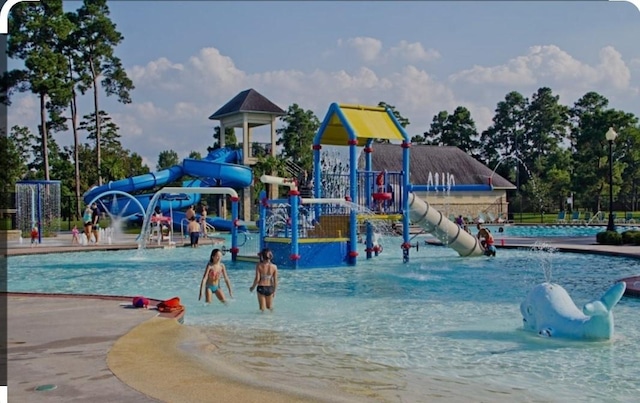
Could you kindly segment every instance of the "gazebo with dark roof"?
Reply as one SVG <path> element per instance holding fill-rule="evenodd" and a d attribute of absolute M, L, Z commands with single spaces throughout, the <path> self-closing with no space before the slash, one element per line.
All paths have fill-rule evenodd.
<path fill-rule="evenodd" d="M 251 147 L 252 142 L 251 129 L 255 127 L 266 125 L 270 125 L 270 154 L 275 158 L 276 146 L 276 120 L 281 116 L 286 115 L 285 111 L 268 99 L 254 89 L 247 89 L 238 94 L 215 112 L 208 118 L 211 120 L 220 120 L 220 146 L 225 147 L 225 128 L 230 127 L 234 128 L 238 127 L 242 127 L 243 159 L 242 164 L 247 165 L 254 165 L 258 160 L 251 155 L 253 147 Z M 245 220 L 249 220 L 251 207 L 250 188 L 243 190 L 244 195 L 243 200 L 243 215 Z"/>
<path fill-rule="evenodd" d="M 231 115 L 248 112 L 246 113 L 268 114 L 277 116 L 281 116 L 285 114 L 285 111 L 252 88 L 241 92 L 210 116 L 209 119 L 214 120 L 220 120 Z M 257 126 L 255 123 L 253 126 Z"/>

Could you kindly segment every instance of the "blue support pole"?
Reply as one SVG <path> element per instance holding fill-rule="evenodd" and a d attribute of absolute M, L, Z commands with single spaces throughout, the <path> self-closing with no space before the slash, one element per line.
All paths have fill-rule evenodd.
<path fill-rule="evenodd" d="M 260 191 L 259 198 L 260 201 L 259 206 L 259 218 L 258 222 L 259 234 L 259 247 L 261 251 L 265 248 L 266 226 L 267 198 L 266 191 Z"/>
<path fill-rule="evenodd" d="M 372 154 L 373 150 L 371 147 L 373 141 L 370 139 L 364 149 L 365 155 L 365 204 L 366 202 L 369 209 L 372 198 Z M 366 245 L 365 250 L 367 259 L 371 259 L 373 250 L 373 227 L 370 222 L 366 222 Z"/>
<path fill-rule="evenodd" d="M 291 189 L 289 193 L 290 197 L 291 215 L 290 213 L 291 223 L 291 250 L 290 259 L 292 260 L 294 269 L 297 269 L 300 257 L 299 250 L 298 224 L 299 220 L 299 209 L 300 203 L 299 199 L 300 191 Z"/>
<path fill-rule="evenodd" d="M 403 163 L 402 190 L 403 198 L 402 202 L 403 218 L 402 216 L 403 224 L 403 260 L 405 263 L 409 262 L 410 236 L 409 229 L 409 206 L 408 197 L 410 185 L 409 182 L 410 149 L 411 143 L 404 140 L 401 146 L 403 149 Z"/>
<path fill-rule="evenodd" d="M 37 184 L 37 216 L 38 238 L 38 243 L 41 244 L 42 242 L 42 213 L 41 192 L 41 185 Z"/>
<path fill-rule="evenodd" d="M 232 260 L 236 261 L 239 251 L 238 244 L 238 222 L 239 210 L 238 206 L 239 202 L 239 197 L 235 196 L 231 197 L 232 207 L 232 219 L 231 234 L 232 246 L 230 250 L 232 254 Z"/>
<path fill-rule="evenodd" d="M 365 240 L 366 244 L 365 245 L 366 259 L 371 259 L 373 256 L 372 252 L 374 251 L 373 246 L 373 225 L 368 221 L 367 221 L 365 226 L 366 230 L 366 236 Z"/>
<path fill-rule="evenodd" d="M 357 177 L 357 139 L 349 139 L 350 163 L 350 194 L 351 202 L 355 202 L 357 199 L 358 190 L 357 185 L 358 184 Z M 350 209 L 350 237 L 349 264 L 354 265 L 356 264 L 358 254 L 357 249 L 357 211 L 354 209 Z"/>
<path fill-rule="evenodd" d="M 322 197 L 321 188 L 321 169 L 322 171 L 320 155 L 322 147 L 320 144 L 313 144 L 314 168 L 314 197 L 318 198 Z M 320 205 L 316 204 L 314 206 L 314 215 L 318 220 L 320 216 L 321 209 Z"/>

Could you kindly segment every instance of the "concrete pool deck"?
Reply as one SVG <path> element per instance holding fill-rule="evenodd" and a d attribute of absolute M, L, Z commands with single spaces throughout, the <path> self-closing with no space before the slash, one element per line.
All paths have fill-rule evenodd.
<path fill-rule="evenodd" d="M 339 393 L 316 396 L 300 391 L 283 390 L 274 385 L 248 384 L 226 372 L 223 364 L 218 370 L 194 359 L 180 347 L 185 341 L 204 350 L 218 348 L 173 319 L 158 317 L 158 311 L 128 308 L 130 297 L 117 297 L 7 293 L 8 311 L 8 384 L 9 401 L 78 402 L 82 401 L 157 402 L 205 402 L 219 399 L 226 402 L 261 402 L 268 400 L 280 402 L 363 401 L 378 401 L 377 396 L 345 395 Z M 496 237 L 497 248 L 528 248 L 541 241 L 563 252 L 594 253 L 640 259 L 640 246 L 622 246 L 594 245 L 594 238 L 506 238 L 502 247 L 500 237 Z M 45 244 L 34 247 L 8 248 L 8 256 L 50 253 L 138 248 L 136 244 L 81 246 L 67 246 Z M 444 385 L 435 385 L 430 401 L 465 402 L 469 398 Z M 487 395 L 486 391 L 478 391 L 485 401 L 531 401 L 528 396 L 499 392 Z M 46 388 L 52 384 L 54 389 L 38 391 L 38 387 Z"/>

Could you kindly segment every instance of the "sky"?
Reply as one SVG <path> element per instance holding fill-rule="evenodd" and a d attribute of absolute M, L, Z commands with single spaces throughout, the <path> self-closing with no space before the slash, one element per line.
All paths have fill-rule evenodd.
<path fill-rule="evenodd" d="M 512 90 L 529 97 L 540 87 L 550 87 L 563 104 L 570 106 L 586 93 L 594 90 L 610 100 L 609 106 L 640 116 L 640 11 L 632 3 L 592 1 L 410 1 L 322 1 L 231 1 L 110 1 L 111 18 L 126 39 L 115 49 L 135 86 L 131 104 L 124 105 L 102 95 L 101 106 L 120 128 L 122 146 L 141 155 L 153 172 L 161 151 L 174 149 L 182 159 L 194 150 L 205 156 L 217 122 L 207 118 L 242 90 L 253 88 L 285 110 L 294 103 L 313 112 L 322 120 L 332 102 L 377 105 L 381 100 L 393 106 L 411 122 L 407 129 L 410 136 L 424 133 L 437 113 L 444 110 L 450 113 L 458 106 L 468 107 L 480 133 L 490 125 L 497 105 Z M 9 126 L 24 125 L 37 132 L 39 100 L 31 94 L 17 94 L 8 110 Z M 80 99 L 80 114 L 92 113 L 91 94 Z M 70 145 L 73 137 L 70 132 L 54 134 L 59 144 Z M 256 130 L 256 141 L 268 141 L 267 127 Z M 75 11 L 82 2 L 68 1 L 64 7 Z M 9 60 L 9 68 L 20 66 L 19 62 Z"/>

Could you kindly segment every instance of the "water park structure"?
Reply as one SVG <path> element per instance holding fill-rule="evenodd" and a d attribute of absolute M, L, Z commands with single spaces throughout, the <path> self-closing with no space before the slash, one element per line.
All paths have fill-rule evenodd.
<path fill-rule="evenodd" d="M 408 263 L 411 249 L 420 246 L 411 242 L 410 224 L 419 227 L 423 233 L 430 233 L 463 257 L 480 256 L 484 251 L 478 239 L 464 230 L 427 202 L 422 194 L 430 192 L 448 193 L 493 190 L 491 178 L 483 184 L 456 184 L 451 175 L 442 174 L 426 184 L 411 184 L 410 160 L 411 140 L 390 109 L 380 107 L 332 103 L 329 108 L 313 141 L 313 169 L 311 191 L 302 196 L 297 178 L 283 178 L 267 175 L 258 179 L 269 186 L 258 197 L 258 233 L 251 236 L 247 229 L 251 185 L 254 181 L 251 163 L 244 153 L 252 147 L 244 142 L 242 150 L 225 147 L 222 134 L 220 146 L 201 160 L 186 158 L 182 163 L 160 171 L 119 180 L 89 190 L 84 197 L 86 204 L 99 200 L 107 210 L 126 217 L 144 217 L 142 235 L 147 238 L 151 215 L 156 206 L 169 215 L 166 221 L 184 232 L 187 222 L 183 210 L 198 203 L 202 194 L 218 194 L 225 211 L 227 199 L 231 201 L 232 219 L 207 216 L 207 222 L 217 230 L 230 231 L 231 237 L 232 260 L 256 261 L 258 250 L 267 247 L 274 251 L 274 263 L 284 268 L 332 267 L 357 264 L 359 243 L 365 243 L 365 259 L 378 256 L 383 247 L 379 241 L 381 227 L 393 227 L 402 237 L 401 256 Z M 244 129 L 276 119 L 276 109 L 262 117 L 263 123 L 249 123 L 247 112 L 251 105 L 266 99 L 252 89 L 241 93 L 210 117 L 223 120 L 232 115 L 234 119 L 224 121 L 229 125 L 241 124 Z M 401 165 L 399 170 L 375 167 L 372 156 L 381 139 L 385 147 L 398 147 L 401 151 Z M 344 170 L 330 172 L 323 168 L 321 154 L 324 146 L 346 147 L 347 162 Z M 278 197 L 280 187 L 288 187 L 287 198 Z M 131 195 L 152 189 L 154 193 Z M 275 133 L 272 127 L 272 145 L 275 145 Z M 181 179 L 183 186 L 174 186 Z M 255 242 L 246 242 L 250 238 L 256 238 Z M 255 99 L 247 104 L 252 95 Z"/>
<path fill-rule="evenodd" d="M 252 154 L 252 129 L 265 125 L 270 125 L 270 154 L 275 157 L 276 141 L 275 122 L 278 117 L 286 114 L 283 110 L 254 89 L 249 89 L 239 93 L 210 116 L 209 120 L 218 120 L 220 124 L 219 148 L 211 150 L 203 159 L 187 158 L 177 165 L 155 172 L 111 182 L 92 188 L 84 194 L 83 199 L 86 204 L 97 202 L 103 210 L 119 217 L 141 220 L 148 208 L 155 191 L 164 186 L 176 187 L 181 179 L 183 188 L 212 187 L 231 187 L 239 193 L 239 217 L 249 221 L 251 215 L 253 178 L 251 166 L 258 161 Z M 173 194 L 163 193 L 157 204 L 176 230 L 187 226 L 183 210 L 202 201 L 200 193 L 190 191 Z M 225 197 L 219 197 L 217 209 L 221 214 L 219 218 L 207 215 L 206 220 L 208 225 L 218 230 L 232 231 L 233 221 L 226 218 L 227 207 Z M 242 149 L 226 145 L 225 128 L 237 128 L 242 128 Z M 275 187 L 272 192 L 278 193 Z"/>
<path fill-rule="evenodd" d="M 42 243 L 42 238 L 45 233 L 57 233 L 60 228 L 60 181 L 54 180 L 25 180 L 16 182 L 16 216 L 17 226 L 21 233 L 28 233 L 37 228 L 37 243 Z"/>
<path fill-rule="evenodd" d="M 260 179 L 264 182 L 290 186 L 289 199 L 270 199 L 262 195 L 260 205 L 260 248 L 267 247 L 274 251 L 274 263 L 290 268 L 327 267 L 356 264 L 359 238 L 364 237 L 366 259 L 374 257 L 382 250 L 376 240 L 376 227 L 381 221 L 402 223 L 402 255 L 405 262 L 409 261 L 409 252 L 411 248 L 410 222 L 431 233 L 462 256 L 478 256 L 484 253 L 478 240 L 413 193 L 419 191 L 436 190 L 435 185 L 411 185 L 409 163 L 411 143 L 410 139 L 389 108 L 332 103 L 313 141 L 314 165 L 312 198 L 301 198 L 295 180 L 265 176 Z M 396 146 L 402 148 L 402 169 L 399 173 L 376 170 L 372 163 L 375 141 L 380 139 L 401 143 Z M 347 173 L 324 173 L 321 166 L 321 149 L 325 146 L 348 146 L 349 163 Z M 483 185 L 448 185 L 447 191 L 468 190 L 472 186 L 490 189 L 491 184 Z M 365 158 L 365 169 L 357 169 L 359 147 L 363 147 Z M 335 186 L 336 182 L 344 186 Z"/>

